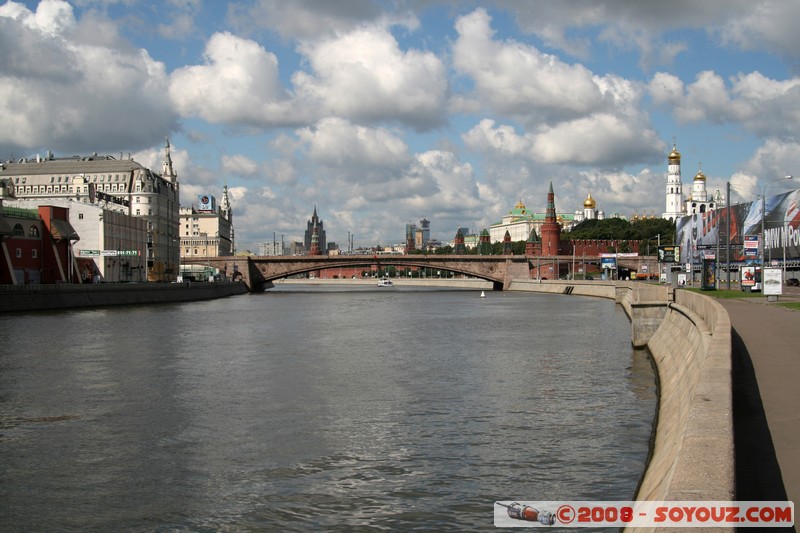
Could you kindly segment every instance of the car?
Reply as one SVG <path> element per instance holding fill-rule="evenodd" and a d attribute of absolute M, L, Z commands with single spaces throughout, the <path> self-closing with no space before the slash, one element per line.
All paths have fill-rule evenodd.
<path fill-rule="evenodd" d="M 788 278 L 786 284 L 787 282 L 787 286 L 800 286 L 800 280 L 797 278 Z"/>

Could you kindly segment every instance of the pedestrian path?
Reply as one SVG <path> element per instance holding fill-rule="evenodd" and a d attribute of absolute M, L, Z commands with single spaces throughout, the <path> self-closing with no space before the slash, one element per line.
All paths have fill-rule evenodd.
<path fill-rule="evenodd" d="M 766 298 L 719 299 L 731 318 L 733 353 L 734 418 L 737 473 L 737 500 L 790 500 L 800 504 L 800 311 L 791 310 L 766 302 Z"/>

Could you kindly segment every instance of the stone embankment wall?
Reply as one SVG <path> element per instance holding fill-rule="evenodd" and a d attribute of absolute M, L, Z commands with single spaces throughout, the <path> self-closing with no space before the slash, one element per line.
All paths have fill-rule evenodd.
<path fill-rule="evenodd" d="M 525 281 L 512 283 L 511 290 L 517 290 L 603 297 L 613 299 L 625 308 L 632 322 L 632 343 L 637 344 L 644 342 L 652 354 L 658 375 L 659 404 L 650 459 L 636 494 L 637 501 L 670 500 L 702 500 L 731 501 L 735 496 L 731 367 L 731 326 L 728 314 L 718 302 L 704 295 L 683 290 L 672 291 L 668 287 L 647 285 L 640 282 Z M 636 332 L 637 322 L 645 331 Z"/>
<path fill-rule="evenodd" d="M 735 458 L 734 454 L 731 367 L 731 326 L 728 314 L 718 302 L 701 294 L 680 290 L 675 293 L 675 303 L 670 304 L 662 323 L 648 343 L 659 373 L 659 411 L 651 459 L 637 493 L 637 500 L 688 500 L 729 501 L 735 499 Z"/>
<path fill-rule="evenodd" d="M 180 302 L 211 299 L 248 293 L 247 285 L 239 282 L 219 282 L 215 283 L 158 283 L 58 285 L 32 285 L 0 286 L 0 312 L 17 312 L 120 305 Z"/>

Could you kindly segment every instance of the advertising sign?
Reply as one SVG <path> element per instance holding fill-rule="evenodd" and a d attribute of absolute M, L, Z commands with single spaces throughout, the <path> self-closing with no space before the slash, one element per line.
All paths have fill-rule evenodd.
<path fill-rule="evenodd" d="M 106 257 L 129 256 L 139 256 L 139 250 L 95 250 L 83 249 L 79 251 L 79 256 L 101 256 Z"/>
<path fill-rule="evenodd" d="M 616 258 L 614 257 L 602 257 L 601 260 L 602 268 L 605 269 L 616 269 Z"/>
<path fill-rule="evenodd" d="M 680 252 L 680 246 L 659 246 L 658 251 L 658 257 L 659 262 L 666 263 L 681 263 Z"/>
<path fill-rule="evenodd" d="M 782 295 L 782 270 L 779 268 L 765 268 L 763 271 L 763 288 L 762 293 L 767 296 L 772 295 Z"/>
<path fill-rule="evenodd" d="M 216 208 L 216 200 L 214 196 L 207 194 L 201 194 L 197 196 L 198 200 L 198 211 L 214 211 Z"/>
<path fill-rule="evenodd" d="M 676 241 L 683 249 L 682 261 L 700 262 L 702 248 L 719 246 L 720 250 L 726 249 L 729 241 L 731 250 L 730 262 L 740 262 L 758 257 L 760 245 L 767 260 L 783 257 L 785 251 L 787 261 L 800 259 L 800 189 L 798 189 L 765 198 L 763 211 L 761 200 L 732 205 L 679 218 L 676 223 Z M 762 221 L 764 228 L 762 240 Z"/>
<path fill-rule="evenodd" d="M 755 285 L 756 279 L 756 271 L 755 267 L 751 266 L 744 266 L 741 270 L 741 287 L 751 287 Z"/>
<path fill-rule="evenodd" d="M 716 290 L 716 280 L 715 271 L 716 265 L 714 260 L 704 259 L 702 266 L 702 283 L 701 290 Z"/>
<path fill-rule="evenodd" d="M 745 236 L 744 241 L 744 257 L 757 257 L 760 244 L 760 237 L 757 235 L 753 235 L 751 236 Z"/>

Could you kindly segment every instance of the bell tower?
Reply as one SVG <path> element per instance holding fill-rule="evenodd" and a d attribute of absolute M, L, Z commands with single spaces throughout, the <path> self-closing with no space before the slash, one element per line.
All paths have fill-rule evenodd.
<path fill-rule="evenodd" d="M 666 202 L 665 211 L 662 216 L 662 218 L 670 220 L 674 222 L 683 215 L 683 201 L 681 177 L 681 155 L 677 150 L 674 142 L 673 149 L 668 156 L 668 169 L 666 187 Z"/>

